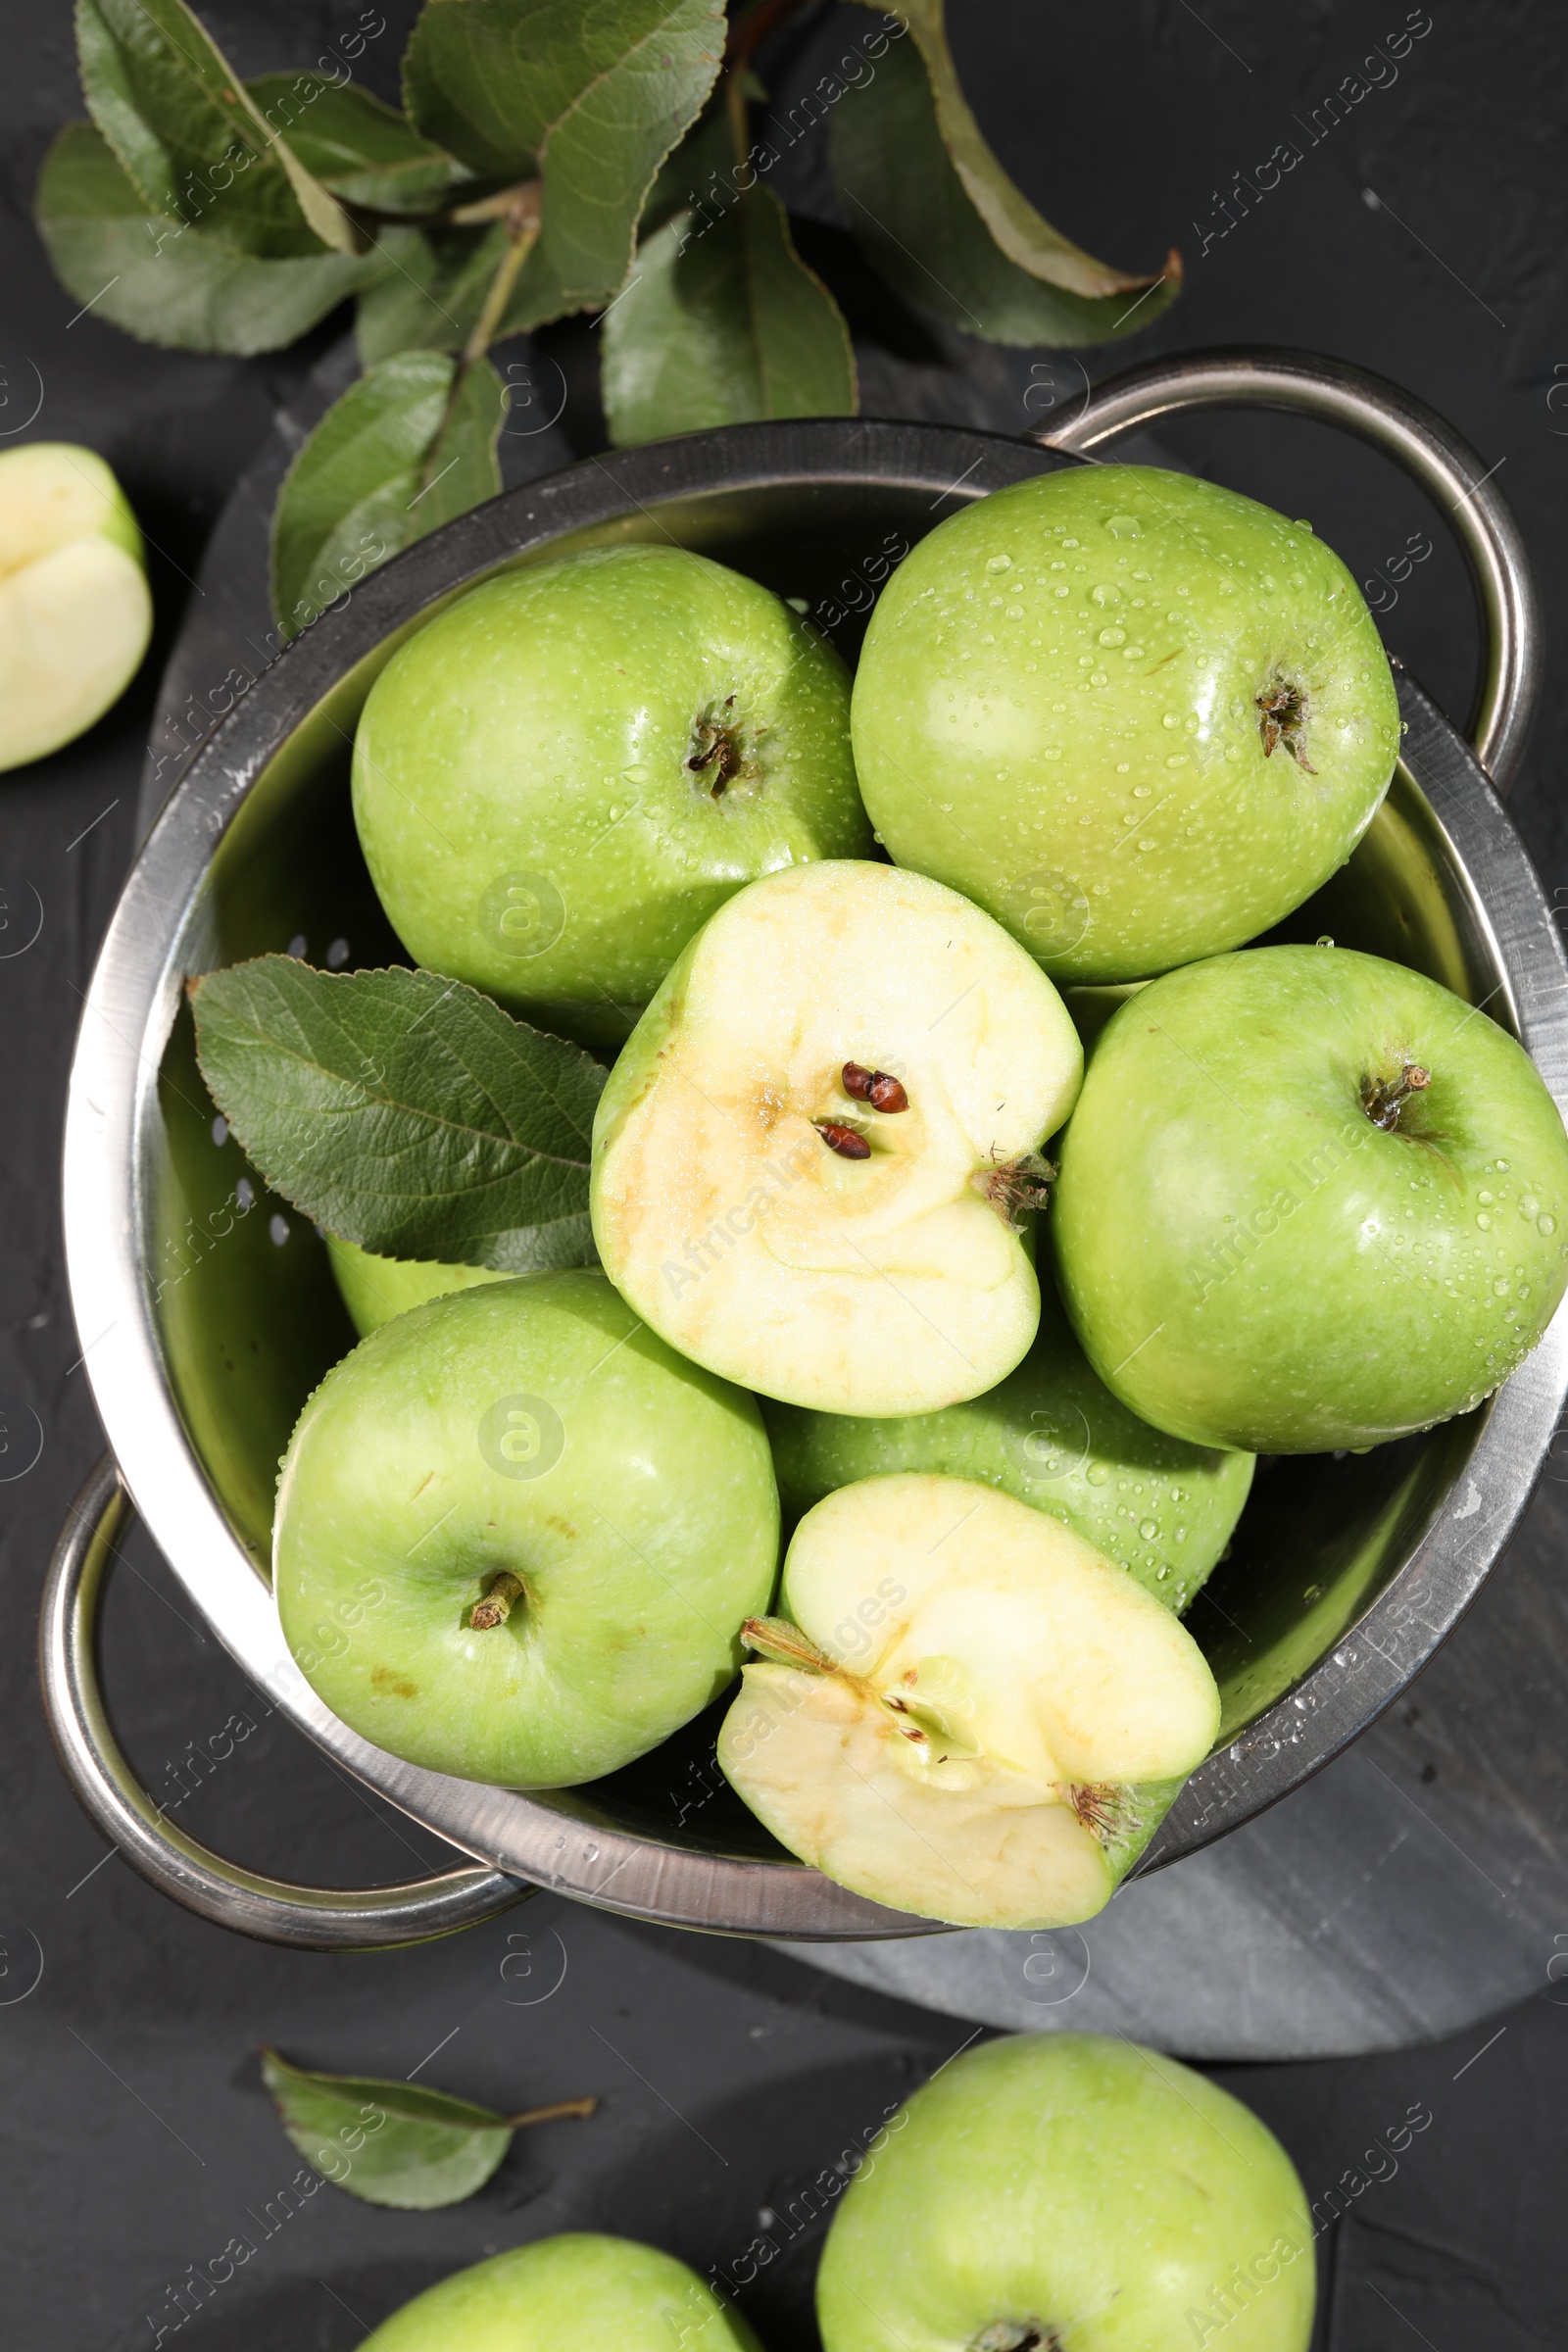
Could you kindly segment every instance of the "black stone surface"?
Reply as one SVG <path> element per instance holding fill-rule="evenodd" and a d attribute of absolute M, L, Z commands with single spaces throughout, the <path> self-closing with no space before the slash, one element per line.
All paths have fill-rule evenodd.
<path fill-rule="evenodd" d="M 105 1852 L 59 1781 L 35 1703 L 31 1644 L 40 1572 L 65 1505 L 100 1446 L 62 1284 L 56 1179 L 65 1074 L 81 988 L 128 855 L 144 747 L 175 739 L 156 684 L 225 495 L 334 333 L 250 364 L 156 352 L 97 323 L 54 283 L 26 217 L 38 158 L 58 122 L 79 111 L 66 0 L 9 3 L 0 107 L 0 431 L 90 442 L 120 469 L 154 546 L 161 641 L 122 706 L 78 746 L 0 782 L 0 1003 L 5 1216 L 0 1253 L 0 2341 L 63 2352 L 121 2352 L 176 2338 L 173 2287 L 239 2237 L 256 2250 L 176 2333 L 199 2352 L 339 2352 L 411 2291 L 483 2252 L 565 2227 L 612 2228 L 733 2272 L 766 2209 L 781 2211 L 965 2036 L 968 2027 L 829 1980 L 778 1953 L 632 1927 L 547 1899 L 445 1946 L 335 1960 L 248 1946 L 166 1905 Z M 1151 267 L 1173 241 L 1189 265 L 1183 302 L 1125 355 L 1225 341 L 1283 341 L 1353 357 L 1415 388 L 1497 463 L 1537 562 L 1552 646 L 1567 620 L 1568 382 L 1562 25 L 1549 6 L 1434 7 L 1393 85 L 1372 89 L 1313 143 L 1311 112 L 1418 9 L 1143 0 L 1092 10 L 970 0 L 953 34 L 979 118 L 1021 184 L 1070 235 L 1121 264 Z M 1335 2182 L 1347 2214 L 1323 2234 L 1323 2344 L 1339 2352 L 1516 2352 L 1568 2339 L 1561 2241 L 1561 2124 L 1568 2071 L 1568 1916 L 1542 1943 L 1536 1994 L 1456 2038 L 1358 2061 L 1211 2070 L 1280 2132 L 1321 2211 Z M 106 1612 L 110 1697 L 133 1757 L 198 1834 L 257 1866 L 325 1883 L 399 1877 L 438 1849 L 266 1715 L 155 1559 L 132 1544 Z M 282 2211 L 298 2167 L 259 2087 L 254 2050 L 269 2040 L 302 2062 L 430 2080 L 506 2108 L 593 2090 L 601 2113 L 525 2135 L 480 2198 L 434 2216 L 390 2216 L 324 2187 Z M 804 152 L 791 196 L 824 216 L 807 240 L 860 325 L 866 408 L 1026 427 L 1080 381 L 1069 357 L 993 352 L 900 316 L 867 286 Z M 1184 460 L 1312 519 L 1365 579 L 1433 519 L 1414 489 L 1318 427 L 1218 416 L 1179 428 Z M 1468 703 L 1473 627 L 1457 560 L 1438 542 L 1383 617 L 1390 645 L 1457 711 Z M 1550 693 L 1513 808 L 1550 892 L 1568 889 L 1563 715 Z M 303 62 L 353 12 L 277 0 L 263 13 L 230 0 L 205 13 L 245 72 Z M 809 2279 L 820 2222 L 743 2293 L 771 2352 L 810 2347 Z M 586 327 L 552 337 L 571 393 L 560 428 L 574 451 L 598 445 Z M 1219 195 L 1290 137 L 1303 162 L 1226 234 Z M 1568 1727 L 1523 1660 L 1514 1708 L 1529 1715 L 1543 1780 L 1560 1775 Z M 839 19 L 791 41 L 769 67 L 779 90 L 832 54 Z M 1560 1491 L 1547 1487 L 1525 1531 L 1533 1572 L 1563 1551 Z M 388 97 L 408 11 L 391 8 L 366 77 Z M 1376 2141 L 1414 2106 L 1432 2115 L 1390 2178 Z M 198 1776 L 189 1763 L 236 1714 L 251 1725 L 229 1760 Z M 1485 1642 L 1484 1604 L 1435 1670 L 1462 1683 L 1466 1643 Z M 1563 1641 L 1562 1605 L 1541 1576 L 1543 1657 Z M 1483 1854 L 1453 1866 L 1456 1927 Z"/>

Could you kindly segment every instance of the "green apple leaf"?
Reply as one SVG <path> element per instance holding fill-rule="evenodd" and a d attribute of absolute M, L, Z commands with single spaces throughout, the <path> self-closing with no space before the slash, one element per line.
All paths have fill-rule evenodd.
<path fill-rule="evenodd" d="M 903 298 L 972 335 L 1013 345 L 1076 345 L 1105 340 L 1149 325 L 1174 299 L 1183 281 L 1180 257 L 1172 250 L 1159 276 L 1125 273 L 1094 259 L 1051 226 L 1013 184 L 985 142 L 959 87 L 944 31 L 942 0 L 906 0 L 889 12 L 903 19 L 910 37 L 893 42 L 875 63 L 873 76 L 837 96 L 828 124 L 833 167 L 854 234 L 874 268 Z"/>
<path fill-rule="evenodd" d="M 756 184 L 714 220 L 684 210 L 640 248 L 634 277 L 604 318 L 603 396 L 612 441 L 624 445 L 754 418 L 856 414 L 858 398 L 855 366 L 848 330 L 833 297 L 796 254 L 784 209 L 770 190 Z"/>
<path fill-rule="evenodd" d="M 321 248 L 294 258 L 262 259 L 225 241 L 226 216 L 214 226 L 184 227 L 153 207 L 133 183 L 97 128 L 78 122 L 60 131 L 43 162 L 36 196 L 36 221 L 53 267 L 68 290 L 96 316 L 151 344 L 243 357 L 287 346 L 390 266 L 384 252 L 355 258 Z"/>
<path fill-rule="evenodd" d="M 395 354 L 368 370 L 333 405 L 298 453 L 279 491 L 272 527 L 272 593 L 281 627 L 292 635 L 361 577 L 430 530 L 497 494 L 501 486 L 495 447 L 504 413 L 503 387 L 487 359 L 462 365 L 443 352 L 416 350 Z"/>
<path fill-rule="evenodd" d="M 406 103 L 416 125 L 476 173 L 499 183 L 539 176 L 544 186 L 540 237 L 528 267 L 538 284 L 558 288 L 562 309 L 605 299 L 624 281 L 631 263 L 636 222 L 658 168 L 698 114 L 720 69 L 725 20 L 720 0 L 426 0 L 404 61 Z"/>
<path fill-rule="evenodd" d="M 594 2113 L 594 2098 L 567 2101 L 510 2117 L 441 2091 L 408 2082 L 318 2073 L 294 2067 L 273 2050 L 262 2050 L 262 2074 L 288 2138 L 311 2166 L 337 2186 L 368 2203 L 406 2210 L 429 2210 L 461 2202 L 481 2188 L 503 2162 L 515 2129 L 536 2123 Z"/>
<path fill-rule="evenodd" d="M 76 0 L 76 33 L 81 77 L 89 112 L 136 187 L 172 224 L 220 220 L 227 243 L 265 258 L 312 255 L 325 248 L 353 256 L 363 243 L 337 200 L 302 163 L 276 121 L 270 121 L 182 0 Z"/>
<path fill-rule="evenodd" d="M 387 1256 L 476 1264 L 512 1272 L 594 1262 L 587 1204 L 592 1120 L 606 1073 L 582 1049 L 514 1020 L 490 999 L 465 984 L 399 968 L 332 975 L 275 954 L 210 974 L 192 985 L 199 1063 L 214 1100 L 267 1183 L 306 1215 L 343 1238 Z"/>
<path fill-rule="evenodd" d="M 297 159 L 341 202 L 381 211 L 419 216 L 449 201 L 470 175 L 451 157 L 416 131 L 404 115 L 351 82 L 336 83 L 309 72 L 263 76 L 246 84 L 249 97 L 269 122 L 282 128 Z"/>

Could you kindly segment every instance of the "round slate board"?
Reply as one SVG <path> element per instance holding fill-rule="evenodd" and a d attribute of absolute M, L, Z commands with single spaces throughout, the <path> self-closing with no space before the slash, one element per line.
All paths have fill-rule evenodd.
<path fill-rule="evenodd" d="M 1568 1966 L 1568 1467 L 1548 1477 L 1468 1620 L 1396 1708 L 1308 1786 L 1218 1845 L 1122 1890 L 1099 1920 L 1052 1935 L 965 1932 L 890 1943 L 780 1947 L 831 1974 L 953 2016 L 1009 2029 L 1117 2032 L 1187 2056 L 1220 2061 L 1319 2057 L 1394 2048 L 1449 2034 L 1520 1998 Z M 306 434 L 357 370 L 347 338 L 320 363 L 238 485 L 214 533 L 160 692 L 161 725 L 143 774 L 139 815 L 145 833 L 204 728 L 227 708 L 223 680 L 253 677 L 278 650 L 268 597 L 268 524 L 279 480 Z M 570 464 L 575 453 L 552 413 L 559 368 L 545 357 L 525 360 L 527 391 L 499 446 L 507 488 Z M 991 402 L 971 379 L 962 400 L 962 421 L 1016 429 L 1016 386 L 999 381 Z M 1172 466 L 1180 462 L 1143 436 L 1117 455 Z M 907 410 L 899 385 L 878 383 L 866 407 Z"/>

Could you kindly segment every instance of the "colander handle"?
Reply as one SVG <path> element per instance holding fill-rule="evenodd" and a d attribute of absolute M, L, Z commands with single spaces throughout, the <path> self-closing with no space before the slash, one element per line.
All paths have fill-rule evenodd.
<path fill-rule="evenodd" d="M 347 1951 L 410 1944 L 443 1936 L 508 1910 L 535 1889 L 491 1868 L 466 1864 L 409 1884 L 366 1889 L 327 1890 L 264 1877 L 222 1859 L 178 1828 L 141 1786 L 120 1747 L 105 1710 L 96 1665 L 96 1622 L 105 1577 L 132 1506 L 112 1453 L 93 1470 L 72 1508 L 49 1564 L 40 1622 L 40 1668 L 45 1715 L 65 1775 L 88 1816 L 140 1875 L 166 1894 L 208 1920 L 262 1940 L 310 1949 Z"/>
<path fill-rule="evenodd" d="M 1530 566 L 1519 528 L 1495 482 L 1495 473 L 1446 421 L 1422 402 L 1380 376 L 1342 361 L 1268 347 L 1239 347 L 1153 360 L 1096 386 L 1079 416 L 1033 437 L 1051 448 L 1087 457 L 1114 438 L 1185 410 L 1213 407 L 1251 407 L 1296 413 L 1338 425 L 1384 451 L 1407 470 L 1445 513 L 1465 556 L 1478 602 L 1485 650 L 1477 704 L 1466 728 L 1483 767 L 1498 791 L 1507 790 L 1519 763 L 1544 683 L 1543 630 Z"/>

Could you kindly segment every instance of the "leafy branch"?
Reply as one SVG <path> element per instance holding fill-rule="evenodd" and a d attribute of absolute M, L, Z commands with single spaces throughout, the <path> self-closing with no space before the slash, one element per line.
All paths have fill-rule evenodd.
<path fill-rule="evenodd" d="M 823 126 L 842 214 L 868 262 L 903 299 L 969 334 L 1025 346 L 1092 343 L 1148 326 L 1180 291 L 1180 256 L 1143 276 L 1101 263 L 1047 222 L 1000 166 L 963 97 L 946 36 L 942 0 L 855 0 L 838 63 L 781 114 L 757 72 L 774 34 L 819 0 L 426 0 L 403 58 L 401 111 L 361 89 L 354 70 L 386 22 L 367 8 L 328 68 L 242 81 L 184 0 L 77 0 L 77 53 L 89 120 L 61 129 L 39 174 L 36 220 L 57 272 L 75 300 L 143 341 L 242 356 L 286 346 L 351 299 L 363 370 L 300 451 L 280 493 L 273 533 L 273 597 L 285 631 L 302 626 L 365 570 L 501 488 L 497 447 L 508 397 L 488 355 L 497 343 L 578 312 L 603 314 L 603 398 L 612 439 L 621 444 L 753 418 L 856 413 L 858 393 L 849 328 L 830 290 L 803 260 L 769 175 L 799 141 Z"/>

